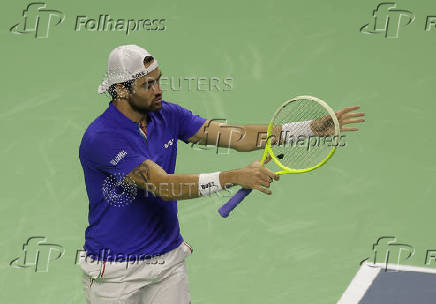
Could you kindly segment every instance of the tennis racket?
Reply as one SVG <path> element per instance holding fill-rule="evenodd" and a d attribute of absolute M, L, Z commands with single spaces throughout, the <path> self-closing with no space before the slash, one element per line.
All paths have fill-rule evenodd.
<path fill-rule="evenodd" d="M 261 162 L 262 166 L 268 157 L 280 170 L 274 173 L 279 175 L 286 174 L 304 173 L 309 172 L 322 166 L 331 158 L 335 151 L 339 141 L 340 135 L 340 126 L 334 111 L 330 108 L 326 102 L 318 98 L 311 96 L 299 96 L 283 103 L 276 111 L 268 126 L 267 130 L 265 148 Z M 252 189 L 241 188 L 233 197 L 218 210 L 219 214 L 224 218 L 228 217 L 230 213 L 236 206 L 242 202 L 247 195 L 251 193 Z"/>

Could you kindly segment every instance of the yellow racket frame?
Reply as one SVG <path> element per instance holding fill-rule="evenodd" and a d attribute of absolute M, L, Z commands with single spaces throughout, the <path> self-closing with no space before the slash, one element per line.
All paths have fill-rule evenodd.
<path fill-rule="evenodd" d="M 277 110 L 268 126 L 267 131 L 267 139 L 265 145 L 264 153 L 262 158 L 260 162 L 262 166 L 268 155 L 270 155 L 275 164 L 283 170 L 274 173 L 280 175 L 285 174 L 289 174 L 304 173 L 309 172 L 322 166 L 332 157 L 336 150 L 336 147 L 332 147 L 332 148 L 328 155 L 315 166 L 303 169 L 294 169 L 283 165 L 280 161 L 274 154 L 271 147 L 271 139 L 273 124 L 274 119 L 281 109 L 288 104 L 294 101 L 302 99 L 315 101 L 325 108 L 332 117 L 335 127 L 335 136 L 339 136 L 340 132 L 339 127 L 339 123 L 336 116 L 334 111 L 327 105 L 327 103 L 318 98 L 311 96 L 299 96 L 287 101 Z"/>

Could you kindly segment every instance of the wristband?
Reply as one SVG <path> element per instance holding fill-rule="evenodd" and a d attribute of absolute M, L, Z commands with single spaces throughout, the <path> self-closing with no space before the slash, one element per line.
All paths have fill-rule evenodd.
<path fill-rule="evenodd" d="M 297 137 L 301 136 L 306 137 L 313 136 L 314 134 L 311 127 L 312 120 L 309 121 L 293 122 L 286 123 L 282 125 L 282 131 L 284 134 L 284 142 L 285 144 L 293 141 L 295 135 Z"/>
<path fill-rule="evenodd" d="M 220 172 L 213 172 L 215 173 L 200 174 L 199 177 L 198 186 L 199 194 L 202 196 L 210 195 L 211 194 L 219 191 L 222 190 L 222 186 L 221 186 L 219 178 Z"/>

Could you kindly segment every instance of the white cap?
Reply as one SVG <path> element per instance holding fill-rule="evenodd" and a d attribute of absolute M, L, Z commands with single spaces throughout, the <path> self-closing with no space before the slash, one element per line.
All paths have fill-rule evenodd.
<path fill-rule="evenodd" d="M 108 91 L 109 87 L 114 84 L 129 81 L 145 75 L 156 69 L 158 67 L 158 63 L 156 59 L 154 59 L 153 63 L 145 69 L 144 62 L 144 58 L 151 55 L 148 51 L 136 45 L 122 45 L 112 50 L 109 56 L 107 64 L 107 72 L 103 81 L 99 86 L 97 92 L 100 94 Z"/>

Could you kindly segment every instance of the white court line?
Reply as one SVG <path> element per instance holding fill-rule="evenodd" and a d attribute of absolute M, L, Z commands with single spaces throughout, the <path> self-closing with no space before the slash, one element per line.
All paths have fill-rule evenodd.
<path fill-rule="evenodd" d="M 371 267 L 364 263 L 361 267 L 340 299 L 336 304 L 357 304 L 361 300 L 372 283 L 377 276 L 381 269 L 382 268 L 376 267 Z"/>

